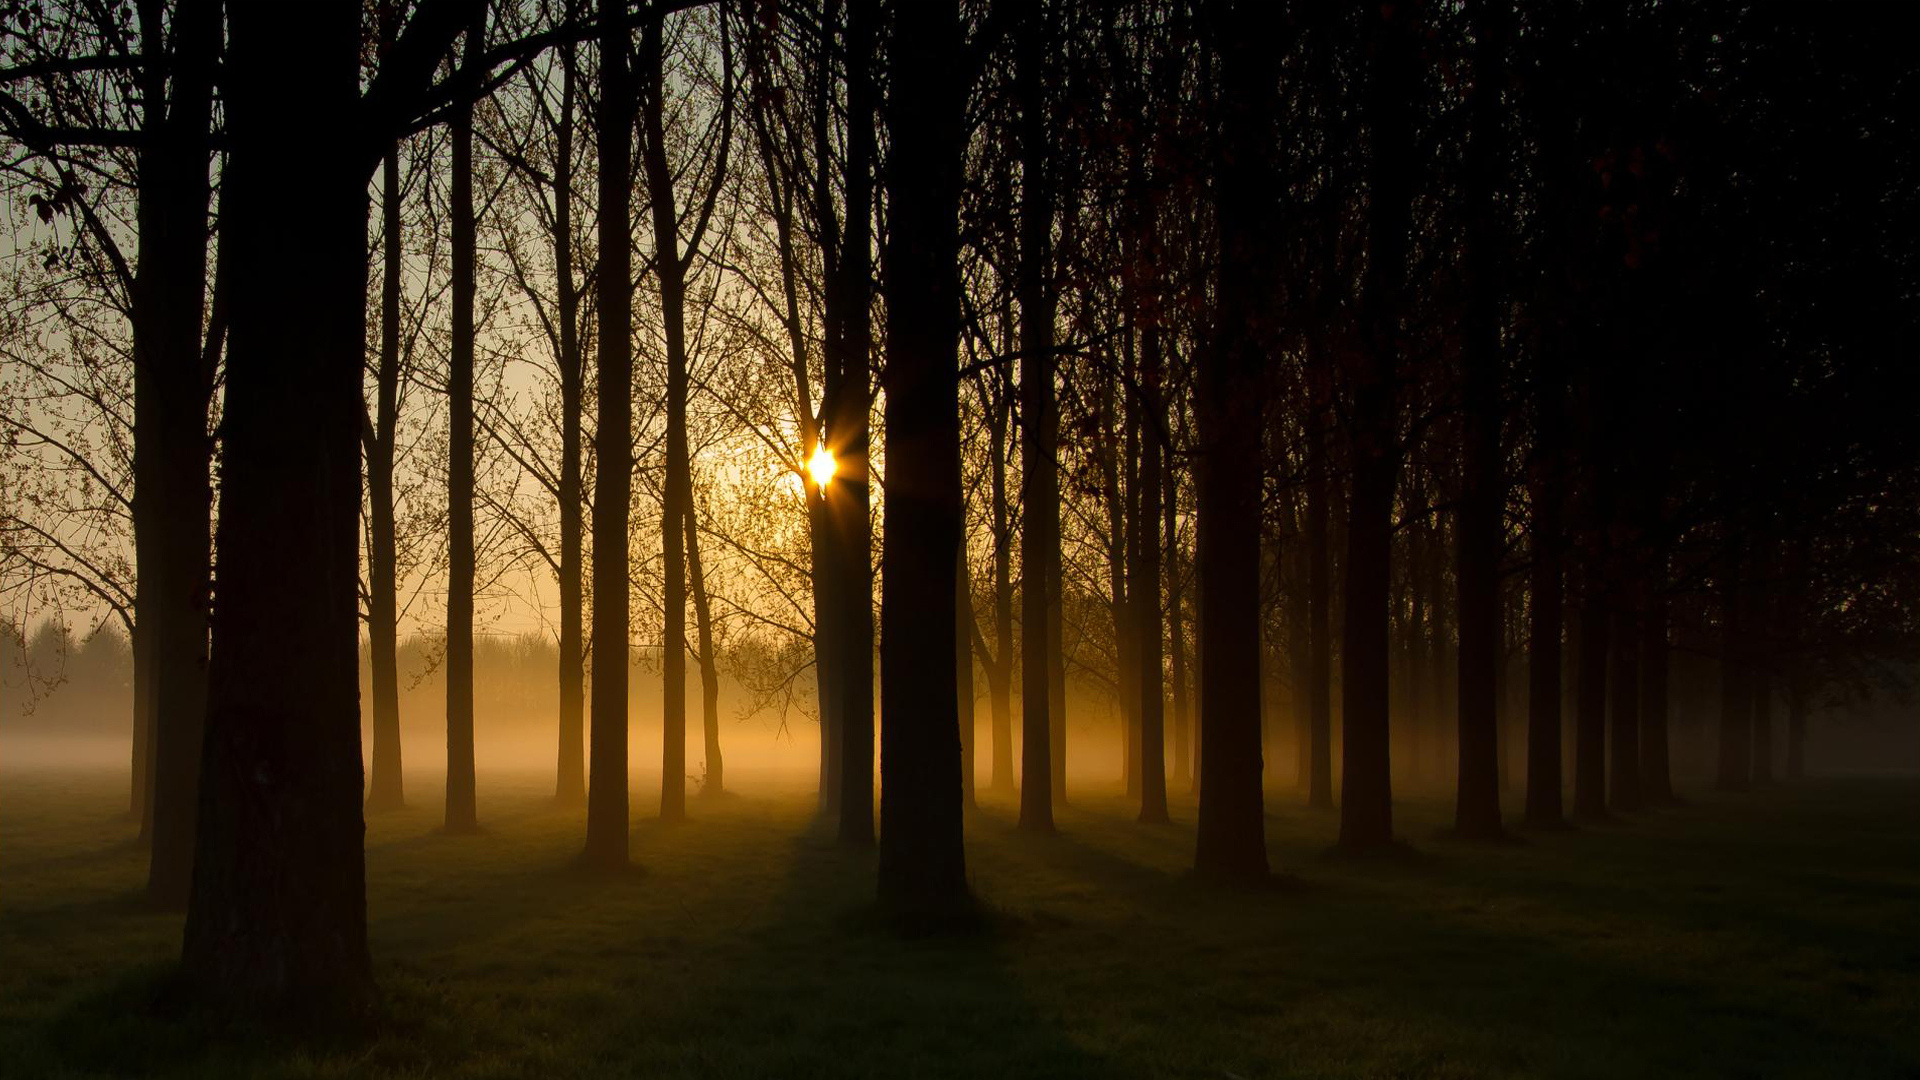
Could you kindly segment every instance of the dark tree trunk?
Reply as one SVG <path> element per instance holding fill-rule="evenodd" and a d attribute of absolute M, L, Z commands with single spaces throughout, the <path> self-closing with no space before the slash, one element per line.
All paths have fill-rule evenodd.
<path fill-rule="evenodd" d="M 576 92 L 576 54 L 572 42 L 560 46 L 562 74 L 554 181 L 554 235 L 558 318 L 560 323 L 561 465 L 558 491 L 561 553 L 559 572 L 559 702 L 556 801 L 569 806 L 583 804 L 587 793 L 584 763 L 583 546 L 582 412 L 584 405 L 584 373 L 579 337 L 579 296 L 573 274 L 572 211 L 572 146 Z"/>
<path fill-rule="evenodd" d="M 956 699 L 961 756 L 961 790 L 963 805 L 971 807 L 976 805 L 975 793 L 976 743 L 975 685 L 971 639 L 978 633 L 973 610 L 970 570 L 966 558 L 966 541 L 963 527 L 960 545 L 956 549 L 956 582 L 955 671 Z"/>
<path fill-rule="evenodd" d="M 1751 670 L 1749 691 L 1752 702 L 1752 722 L 1751 781 L 1755 786 L 1770 784 L 1774 779 L 1772 764 L 1773 753 L 1772 722 L 1773 683 L 1771 670 L 1764 661 L 1754 665 Z"/>
<path fill-rule="evenodd" d="M 398 146 L 388 146 L 382 162 L 382 252 L 381 335 L 373 412 L 363 430 L 368 488 L 368 565 L 370 668 L 372 701 L 372 748 L 367 808 L 371 811 L 395 810 L 405 806 L 399 723 L 397 601 L 398 576 L 395 510 L 395 457 L 401 366 L 402 196 Z M 390 47 L 394 16 L 382 11 L 383 48 Z"/>
<path fill-rule="evenodd" d="M 1397 462 L 1397 435 L 1393 395 L 1399 304 L 1410 223 L 1412 187 L 1410 102 L 1416 57 L 1411 11 L 1402 4 L 1369 12 L 1375 44 L 1366 106 L 1370 120 L 1368 254 L 1361 313 L 1366 340 L 1354 354 L 1353 409 L 1348 431 L 1352 481 L 1349 499 L 1343 616 L 1343 772 L 1340 844 L 1361 849 L 1393 842 L 1389 726 L 1389 609 L 1392 512 Z"/>
<path fill-rule="evenodd" d="M 1328 470 L 1325 427 L 1329 417 L 1325 368 L 1315 374 L 1315 408 L 1308 426 L 1309 449 L 1306 495 L 1306 542 L 1308 550 L 1308 717 L 1309 737 L 1308 802 L 1313 808 L 1333 808 L 1331 736 L 1331 580 L 1329 558 Z"/>
<path fill-rule="evenodd" d="M 1186 634 L 1184 623 L 1183 570 L 1180 559 L 1177 527 L 1178 473 L 1170 461 L 1163 471 L 1164 559 L 1168 567 L 1167 608 L 1168 639 L 1171 652 L 1172 709 L 1172 736 L 1174 747 L 1173 777 L 1176 783 L 1190 784 L 1192 777 L 1190 754 L 1191 739 L 1187 685 Z"/>
<path fill-rule="evenodd" d="M 1609 719 L 1611 734 L 1609 750 L 1611 755 L 1608 784 L 1608 804 L 1614 811 L 1638 810 L 1643 802 L 1639 776 L 1640 736 L 1639 706 L 1641 695 L 1640 661 L 1641 653 L 1639 615 L 1635 607 L 1621 607 L 1614 610 L 1612 653 L 1612 689 Z M 1630 604 L 1637 594 L 1637 590 L 1625 587 L 1620 593 Z"/>
<path fill-rule="evenodd" d="M 366 926 L 358 679 L 357 526 L 361 497 L 358 446 L 365 319 L 366 162 L 361 157 L 358 8 L 342 4 L 302 9 L 296 25 L 263 4 L 230 8 L 230 45 L 223 71 L 230 153 L 222 184 L 222 233 L 232 263 L 230 345 L 225 385 L 221 506 L 216 539 L 219 579 L 210 668 L 196 859 L 182 953 L 187 976 L 203 993 L 249 1010 L 284 1008 L 309 1016 L 362 1007 L 373 993 Z"/>
<path fill-rule="evenodd" d="M 959 321 L 958 220 L 964 144 L 959 12 L 956 0 L 930 1 L 897 9 L 889 57 L 886 274 L 888 284 L 885 424 L 887 437 L 881 612 L 882 777 L 878 896 L 898 916 L 913 922 L 944 919 L 966 903 L 957 704 L 954 699 L 955 557 L 962 533 L 957 368 Z"/>
<path fill-rule="evenodd" d="M 666 469 L 662 512 L 664 633 L 662 649 L 663 678 L 661 818 L 672 822 L 685 817 L 686 661 L 686 560 L 682 529 L 691 505 L 691 471 L 687 432 L 688 377 L 684 319 L 686 265 L 679 250 L 678 219 L 664 132 L 665 80 L 662 14 L 655 12 L 643 24 L 639 64 L 644 66 L 641 109 L 643 157 L 655 248 L 654 271 L 659 288 L 667 364 L 666 397 Z"/>
<path fill-rule="evenodd" d="M 1248 881 L 1267 875 L 1262 786 L 1260 635 L 1261 429 L 1264 368 L 1272 328 L 1268 316 L 1274 297 L 1272 161 L 1275 58 L 1264 46 L 1273 30 L 1256 6 L 1242 2 L 1219 14 L 1223 160 L 1218 170 L 1215 209 L 1221 271 L 1213 338 L 1201 353 L 1198 373 L 1199 459 L 1198 549 L 1201 671 L 1201 781 L 1195 861 L 1197 875 Z"/>
<path fill-rule="evenodd" d="M 1050 284 L 1050 241 L 1054 209 L 1050 163 L 1052 149 L 1048 128 L 1048 60 L 1052 25 L 1050 5 L 1035 1 L 1025 9 L 1017 43 L 1016 87 L 1021 99 L 1020 142 L 1022 177 L 1018 297 L 1020 306 L 1022 454 L 1022 750 L 1020 828 L 1050 833 L 1062 773 L 1055 759 L 1064 746 L 1055 731 L 1063 704 L 1054 700 L 1055 677 L 1062 664 L 1058 626 L 1058 417 L 1054 385 L 1054 294 Z"/>
<path fill-rule="evenodd" d="M 145 645 L 143 694 L 147 730 L 139 731 L 152 755 L 137 765 L 149 785 L 138 806 L 152 843 L 148 897 L 167 908 L 185 907 L 191 890 L 207 686 L 210 481 L 211 442 L 207 430 L 215 350 L 202 348 L 209 191 L 206 140 L 211 118 L 212 85 L 221 36 L 219 7 L 208 0 L 184 0 L 174 14 L 171 58 L 161 44 L 159 3 L 140 5 L 141 34 L 147 49 L 147 143 L 139 156 L 139 264 L 134 284 L 136 553 L 139 582 L 136 625 Z M 151 797 L 151 822 L 143 819 Z M 166 94 L 169 67 L 173 93 Z"/>
<path fill-rule="evenodd" d="M 151 843 L 152 738 L 150 681 L 150 651 L 142 627 L 136 622 L 130 627 L 129 642 L 132 655 L 133 721 L 130 770 L 131 774 L 129 815 L 139 823 L 139 842 Z M 138 534 L 140 522 L 136 521 L 136 578 L 138 574 Z M 135 515 L 143 518 L 136 500 Z"/>
<path fill-rule="evenodd" d="M 1719 748 L 1716 787 L 1723 791 L 1746 791 L 1750 783 L 1752 754 L 1752 704 L 1744 634 L 1745 610 L 1740 582 L 1741 562 L 1737 554 L 1731 558 L 1720 587 L 1721 627 Z"/>
<path fill-rule="evenodd" d="M 628 64 L 631 41 L 620 0 L 600 0 L 600 100 L 598 108 L 598 233 L 599 237 L 596 459 L 593 510 L 593 604 L 588 807 L 585 862 L 603 868 L 625 867 L 629 859 L 628 696 L 630 599 L 628 537 L 632 474 L 632 387 L 630 202 L 632 185 L 631 143 L 637 93 Z"/>
<path fill-rule="evenodd" d="M 475 277 L 477 250 L 472 178 L 472 104 L 455 110 L 451 122 L 450 232 L 451 236 L 451 350 L 450 355 L 448 504 L 449 550 L 446 665 L 447 771 L 444 826 L 448 832 L 463 833 L 478 829 L 474 753 L 473 682 L 474 587 L 475 583 L 473 385 L 475 344 Z M 484 47 L 484 23 L 478 19 L 466 32 L 462 67 L 474 65 Z M 474 8 L 483 18 L 484 5 Z"/>
<path fill-rule="evenodd" d="M 1101 428 L 1097 452 L 1108 531 L 1105 549 L 1109 587 L 1108 606 L 1114 643 L 1115 669 L 1115 703 L 1119 714 L 1122 754 L 1122 781 L 1130 798 L 1139 795 L 1134 756 L 1137 735 L 1131 690 L 1132 654 L 1131 613 L 1127 594 L 1126 571 L 1127 519 L 1120 482 L 1120 465 L 1114 430 L 1116 415 L 1112 377 L 1104 375 L 1100 378 L 1099 405 Z"/>
<path fill-rule="evenodd" d="M 840 464 L 837 488 L 840 498 L 833 502 L 835 546 L 840 561 L 835 583 L 840 599 L 839 684 L 841 732 L 839 841 L 860 846 L 873 844 L 873 762 L 874 758 L 872 564 L 871 550 L 869 432 L 869 378 L 871 270 L 872 169 L 876 156 L 876 92 L 872 76 L 879 13 L 877 0 L 851 0 L 848 23 L 848 118 L 845 226 L 840 262 L 844 316 L 836 321 L 842 340 L 841 390 L 835 395 L 829 429 Z"/>
<path fill-rule="evenodd" d="M 1604 593 L 1608 583 L 1590 567 L 1584 579 L 1578 649 L 1577 701 L 1575 723 L 1574 814 L 1586 817 L 1606 816 L 1606 725 L 1608 665 L 1610 650 L 1610 612 Z"/>
<path fill-rule="evenodd" d="M 991 705 L 991 788 L 996 792 L 1011 794 L 1015 791 L 1011 699 L 1015 650 L 1011 570 L 1013 537 L 1008 502 L 1007 471 L 1011 415 L 1014 387 L 1010 364 L 1002 364 L 996 376 L 1001 382 L 992 443 L 990 448 L 994 547 L 994 619 L 996 656 L 990 661 L 989 674 Z"/>
<path fill-rule="evenodd" d="M 1649 804 L 1671 804 L 1674 800 L 1670 774 L 1668 729 L 1670 656 L 1668 638 L 1668 605 L 1665 596 L 1666 561 L 1664 555 L 1654 563 L 1655 570 L 1648 590 L 1644 622 L 1641 630 L 1639 763 L 1642 798 Z"/>
<path fill-rule="evenodd" d="M 1805 749 L 1809 692 L 1806 675 L 1797 666 L 1789 672 L 1787 692 L 1788 710 L 1785 775 L 1788 780 L 1800 780 L 1806 776 L 1805 761 Z"/>
<path fill-rule="evenodd" d="M 1554 825 L 1563 821 L 1562 728 L 1563 613 L 1562 524 L 1564 497 L 1559 447 L 1564 413 L 1557 368 L 1544 353 L 1536 371 L 1536 407 L 1540 418 L 1535 433 L 1530 541 L 1532 561 L 1529 579 L 1527 771 L 1526 820 L 1534 825 Z"/>
<path fill-rule="evenodd" d="M 1504 496 L 1500 433 L 1501 334 L 1498 208 L 1496 202 L 1500 168 L 1501 98 L 1507 0 L 1477 0 L 1470 12 L 1476 41 L 1465 183 L 1469 217 L 1466 241 L 1470 289 L 1463 318 L 1462 457 L 1463 482 L 1455 528 L 1458 631 L 1458 772 L 1455 829 L 1462 836 L 1489 837 L 1501 834 L 1498 709 L 1501 620 L 1499 564 Z"/>
<path fill-rule="evenodd" d="M 715 798 L 725 792 L 724 769 L 718 714 L 719 675 L 713 635 L 711 610 L 701 561 L 695 510 L 690 504 L 685 519 L 685 540 L 697 635 L 697 657 L 701 675 L 702 715 L 705 766 L 700 795 Z"/>
<path fill-rule="evenodd" d="M 1165 412 L 1161 396 L 1161 352 L 1158 329 L 1150 324 L 1142 334 L 1141 412 L 1148 427 L 1141 443 L 1141 457 L 1136 486 L 1140 497 L 1134 516 L 1130 550 L 1129 592 L 1136 609 L 1138 690 L 1136 695 L 1140 736 L 1139 764 L 1141 808 L 1139 819 L 1147 824 L 1169 821 L 1165 769 L 1164 701 L 1162 690 L 1161 550 L 1159 541 L 1162 455 L 1160 432 Z"/>

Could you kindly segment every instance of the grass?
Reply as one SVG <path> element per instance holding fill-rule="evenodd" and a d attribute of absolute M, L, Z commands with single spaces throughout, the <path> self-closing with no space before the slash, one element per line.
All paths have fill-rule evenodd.
<path fill-rule="evenodd" d="M 1916 1076 L 1920 1062 L 1920 780 L 1831 780 L 1758 792 L 1493 846 L 1442 839 L 1444 803 L 1404 803 L 1397 822 L 1413 853 L 1379 861 L 1327 857 L 1336 820 L 1275 795 L 1268 823 L 1275 888 L 1224 891 L 1190 879 L 1193 803 L 1176 800 L 1174 826 L 1139 827 L 1124 799 L 1085 794 L 1061 814 L 1056 838 L 1018 835 L 1011 803 L 991 802 L 968 820 L 970 875 L 993 916 L 984 934 L 905 941 L 882 928 L 871 907 L 875 855 L 833 846 L 801 792 L 693 804 L 694 820 L 674 827 L 638 819 L 633 848 L 642 872 L 605 879 L 569 869 L 584 828 L 579 813 L 552 808 L 536 778 L 482 777 L 484 836 L 438 834 L 438 793 L 413 787 L 414 809 L 370 819 L 367 852 L 372 943 L 383 1000 L 373 1033 L 329 1041 L 210 1027 L 167 1007 L 168 969 L 179 947 L 180 920 L 139 904 L 146 860 L 123 816 L 119 776 L 17 772 L 0 774 L 0 1076 L 353 1076 L 1207 1076 Z"/>

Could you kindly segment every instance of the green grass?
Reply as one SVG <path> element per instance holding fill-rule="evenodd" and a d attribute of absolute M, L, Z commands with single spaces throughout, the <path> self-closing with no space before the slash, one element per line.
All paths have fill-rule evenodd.
<path fill-rule="evenodd" d="M 122 815 L 119 776 L 10 772 L 0 775 L 0 1076 L 43 1077 L 153 1073 L 181 1076 L 1209 1076 L 1915 1076 L 1920 1062 L 1920 780 L 1832 780 L 1695 804 L 1579 831 L 1525 834 L 1513 845 L 1471 845 L 1438 838 L 1448 807 L 1417 801 L 1398 810 L 1412 855 L 1366 861 L 1327 857 L 1336 821 L 1277 796 L 1268 821 L 1272 861 L 1285 875 L 1270 889 L 1222 891 L 1189 878 L 1194 806 L 1179 800 L 1174 827 L 1138 827 L 1123 799 L 1081 795 L 1052 839 L 1016 834 L 1010 804 L 993 803 L 968 820 L 969 872 L 995 918 L 974 938 L 902 940 L 881 927 L 871 908 L 875 855 L 838 849 L 813 825 L 809 795 L 735 796 L 674 828 L 637 820 L 633 847 L 642 872 L 607 880 L 568 869 L 583 834 L 580 815 L 551 808 L 535 778 L 482 777 L 485 836 L 438 835 L 438 792 L 414 786 L 415 809 L 369 821 L 368 868 L 372 944 L 383 1001 L 371 1036 L 313 1042 L 162 1018 L 181 920 L 140 906 L 145 859 Z"/>

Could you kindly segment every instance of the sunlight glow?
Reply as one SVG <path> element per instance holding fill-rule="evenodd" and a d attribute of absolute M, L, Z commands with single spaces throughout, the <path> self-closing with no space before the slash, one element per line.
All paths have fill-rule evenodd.
<path fill-rule="evenodd" d="M 836 464 L 834 456 L 825 445 L 821 445 L 807 463 L 807 468 L 818 487 L 825 487 L 835 474 Z"/>

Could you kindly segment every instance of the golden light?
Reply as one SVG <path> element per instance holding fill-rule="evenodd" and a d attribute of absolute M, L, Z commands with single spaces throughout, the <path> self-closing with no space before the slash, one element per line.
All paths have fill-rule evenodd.
<path fill-rule="evenodd" d="M 836 468 L 835 458 L 829 449 L 823 444 L 816 451 L 807 463 L 807 468 L 817 486 L 824 488 L 835 474 Z"/>

